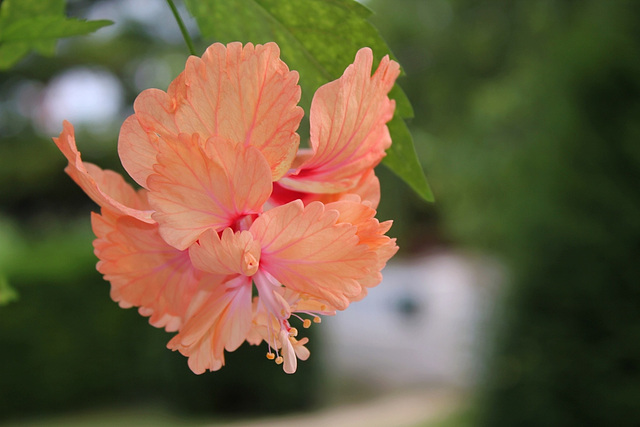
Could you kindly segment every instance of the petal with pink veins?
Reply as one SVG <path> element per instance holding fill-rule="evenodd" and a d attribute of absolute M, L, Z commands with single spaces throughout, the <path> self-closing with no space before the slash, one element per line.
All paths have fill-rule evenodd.
<path fill-rule="evenodd" d="M 92 226 L 97 238 L 94 242 L 94 251 L 99 260 L 97 268 L 111 284 L 111 298 L 125 308 L 135 306 L 140 308 L 140 313 L 150 317 L 150 323 L 157 327 L 163 327 L 172 332 L 179 328 L 192 298 L 204 274 L 194 268 L 186 251 L 180 251 L 164 242 L 159 233 L 157 224 L 148 224 L 127 216 L 117 216 L 103 211 L 102 215 L 92 213 Z M 206 275 L 210 281 L 215 278 L 211 275 Z"/>
<path fill-rule="evenodd" d="M 280 180 L 282 185 L 294 190 L 318 193 L 334 193 L 346 191 L 356 185 L 363 173 L 377 165 L 385 155 L 385 150 L 391 146 L 391 139 L 386 124 L 393 116 L 396 103 L 387 96 L 400 72 L 399 65 L 385 55 L 375 73 L 371 75 L 373 56 L 371 49 L 363 48 L 358 51 L 354 63 L 347 68 L 342 77 L 319 88 L 313 98 L 310 113 L 310 141 L 314 154 L 294 172 Z"/>
<path fill-rule="evenodd" d="M 158 149 L 158 135 L 152 131 L 145 131 L 135 114 L 131 115 L 124 122 L 120 130 L 118 142 L 118 153 L 124 168 L 135 181 L 141 186 L 146 188 L 146 182 L 147 178 L 153 171 L 153 166 L 156 162 L 156 157 Z"/>
<path fill-rule="evenodd" d="M 297 84 L 298 73 L 290 70 L 279 57 L 280 53 L 278 46 L 274 43 L 254 46 L 250 44 L 243 46 L 239 43 L 231 43 L 225 47 L 220 44 L 214 44 L 205 53 L 200 61 L 193 59 L 187 66 L 185 78 L 194 102 L 199 102 L 197 110 L 205 122 L 215 124 L 213 134 L 249 145 L 253 145 L 261 151 L 270 165 L 274 181 L 284 175 L 290 167 L 299 145 L 299 136 L 296 131 L 304 113 L 301 107 L 297 105 L 300 99 L 301 91 Z M 210 74 L 222 74 L 222 79 L 211 78 L 212 82 L 208 78 Z M 217 86 L 216 97 L 206 95 L 215 91 Z"/>
<path fill-rule="evenodd" d="M 158 149 L 157 142 L 159 138 L 166 139 L 176 139 L 181 131 L 175 120 L 175 113 L 185 96 L 184 70 L 170 84 L 167 92 L 153 88 L 145 90 L 139 94 L 134 103 L 135 114 L 128 117 L 121 128 L 118 143 L 118 152 L 123 166 L 136 182 L 146 188 L 147 177 L 152 174 Z"/>
<path fill-rule="evenodd" d="M 82 162 L 81 153 L 77 150 L 73 126 L 68 122 L 64 120 L 63 129 L 58 138 L 53 138 L 54 142 L 67 159 L 69 163 L 65 170 L 70 177 L 80 186 L 90 198 L 100 206 L 117 214 L 128 215 L 147 223 L 154 223 L 146 199 L 124 180 L 122 176 L 114 171 L 104 170 L 93 164 Z"/>
<path fill-rule="evenodd" d="M 361 177 L 355 186 L 344 192 L 338 193 L 314 193 L 291 190 L 285 187 L 278 182 L 274 182 L 271 196 L 268 202 L 268 206 L 272 207 L 285 204 L 298 199 L 302 200 L 305 205 L 315 201 L 319 201 L 325 204 L 340 200 L 349 199 L 354 196 L 363 203 L 375 209 L 378 205 L 380 200 L 380 186 L 379 181 L 375 174 L 374 169 L 368 169 Z"/>
<path fill-rule="evenodd" d="M 186 94 L 185 75 L 184 70 L 170 83 L 167 92 L 154 88 L 147 89 L 141 92 L 134 102 L 134 109 L 135 115 L 144 131 L 148 133 L 153 133 L 162 138 L 176 138 L 180 132 L 187 132 L 187 129 L 182 130 L 176 120 L 176 111 L 185 101 Z"/>
<path fill-rule="evenodd" d="M 188 357 L 188 366 L 194 373 L 199 375 L 208 370 L 213 372 L 222 368 L 225 365 L 224 354 L 216 355 L 211 351 L 212 344 L 211 342 L 213 338 L 211 335 L 206 335 L 199 344 L 199 346 L 194 348 L 194 350 L 188 354 L 182 354 Z M 175 350 L 177 349 L 171 346 L 173 342 L 169 341 L 168 348 Z"/>
<path fill-rule="evenodd" d="M 160 233 L 167 242 L 178 249 L 185 249 L 195 242 L 206 229 L 220 230 L 233 225 L 247 215 L 258 213 L 269 196 L 272 188 L 270 169 L 260 152 L 253 146 L 245 147 L 224 139 L 210 139 L 204 146 L 197 134 L 192 135 L 180 134 L 178 139 L 161 141 L 154 174 L 148 177 L 147 182 L 149 189 L 149 203 L 156 211 L 152 216 L 160 225 Z"/>
<path fill-rule="evenodd" d="M 346 223 L 336 224 L 339 214 L 337 210 L 325 210 L 324 205 L 318 202 L 313 202 L 305 207 L 299 200 L 265 212 L 255 220 L 250 229 L 256 240 L 260 241 L 262 249 L 260 264 L 260 269 L 266 271 L 286 287 L 324 300 L 337 309 L 347 308 L 350 299 L 360 293 L 361 287 L 358 281 L 369 274 L 370 267 L 375 261 L 375 255 L 367 246 L 358 244 L 357 227 Z"/>
<path fill-rule="evenodd" d="M 362 299 L 366 294 L 368 288 L 378 285 L 382 279 L 381 271 L 385 266 L 388 260 L 397 252 L 398 248 L 395 238 L 390 238 L 385 235 L 392 225 L 392 221 L 387 221 L 380 223 L 375 217 L 376 211 L 372 208 L 365 205 L 360 202 L 358 197 L 354 197 L 350 200 L 343 200 L 327 204 L 325 209 L 335 209 L 340 213 L 337 223 L 347 223 L 356 226 L 360 245 L 366 245 L 375 255 L 375 260 L 372 264 L 369 274 L 358 280 L 363 287 L 361 293 L 351 301 L 356 301 Z"/>
<path fill-rule="evenodd" d="M 232 43 L 226 46 L 216 43 L 208 48 L 201 58 L 193 56 L 188 59 L 185 69 L 171 84 L 167 93 L 156 89 L 149 89 L 139 94 L 134 106 L 136 116 L 143 132 L 169 139 L 176 139 L 179 133 L 197 133 L 205 140 L 214 137 L 226 138 L 246 146 L 253 145 L 261 151 L 270 166 L 273 181 L 283 176 L 291 166 L 299 144 L 299 136 L 296 132 L 304 112 L 298 104 L 301 92 L 297 84 L 298 73 L 290 70 L 279 57 L 279 47 L 274 43 L 259 45 Z M 152 146 L 137 128 L 121 134 L 120 151 L 126 168 L 141 186 L 151 173 L 149 157 L 137 158 L 134 154 L 141 151 L 147 154 Z"/>
<path fill-rule="evenodd" d="M 238 276 L 223 284 L 211 287 L 207 290 L 201 290 L 193 299 L 188 311 L 184 325 L 176 336 L 169 342 L 168 347 L 179 351 L 189 358 L 189 366 L 198 375 L 206 370 L 217 371 L 224 363 L 224 350 L 234 351 L 243 343 L 249 332 L 252 318 L 251 283 L 249 278 L 242 276 Z"/>

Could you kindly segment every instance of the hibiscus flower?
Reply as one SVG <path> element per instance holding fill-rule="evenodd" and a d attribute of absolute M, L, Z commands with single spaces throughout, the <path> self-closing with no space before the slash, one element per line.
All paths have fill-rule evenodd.
<path fill-rule="evenodd" d="M 125 120 L 120 132 L 118 151 L 125 169 L 141 189 L 136 190 L 119 175 L 81 160 L 71 124 L 65 121 L 61 135 L 53 140 L 70 162 L 65 171 L 102 209 L 92 215 L 98 269 L 111 284 L 111 297 L 123 307 L 134 307 L 154 325 L 176 333 L 167 346 L 188 356 L 190 368 L 196 373 L 219 370 L 225 363 L 224 352 L 236 350 L 245 340 L 253 345 L 265 341 L 268 347 L 267 357 L 283 364 L 286 373 L 295 372 L 298 358 L 304 360 L 310 356 L 291 321 L 301 322 L 303 329 L 320 320 L 320 315 L 332 315 L 365 296 L 367 289 L 381 282 L 381 270 L 398 249 L 394 240 L 385 235 L 392 222 L 379 223 L 375 216 L 380 193 L 374 169 L 391 143 L 386 123 L 392 118 L 395 105 L 387 96 L 399 73 L 399 65 L 386 56 L 372 75 L 373 54 L 369 48 L 361 49 L 342 77 L 317 89 L 310 110 L 310 149 L 300 149 L 297 131 L 302 115 L 298 74 L 281 61 L 275 43 L 260 45 L 233 43 L 211 45 L 201 57 L 189 57 L 184 71 L 170 84 L 167 92 L 155 89 L 144 90 L 134 102 L 134 114 Z"/>

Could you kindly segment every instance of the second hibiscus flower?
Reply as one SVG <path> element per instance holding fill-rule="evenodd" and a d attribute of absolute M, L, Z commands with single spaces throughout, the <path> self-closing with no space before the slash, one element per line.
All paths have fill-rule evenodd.
<path fill-rule="evenodd" d="M 234 43 L 227 45 L 213 44 L 201 58 L 189 57 L 184 71 L 173 81 L 166 93 L 153 88 L 140 93 L 134 104 L 135 113 L 125 121 L 120 132 L 118 150 L 125 169 L 142 188 L 136 191 L 119 175 L 82 161 L 75 143 L 73 127 L 65 121 L 63 131 L 54 141 L 70 162 L 66 171 L 101 208 L 101 214 L 92 214 L 98 269 L 111 284 L 111 297 L 123 307 L 136 307 L 153 325 L 177 333 L 167 346 L 189 357 L 189 367 L 196 373 L 222 368 L 226 351 L 233 351 L 244 342 L 268 344 L 267 357 L 283 364 L 286 373 L 296 372 L 297 360 L 310 356 L 296 325 L 305 328 L 366 295 L 367 288 L 378 285 L 385 262 L 397 252 L 396 242 L 385 235 L 392 222 L 379 223 L 375 216 L 380 195 L 379 184 L 373 170 L 392 143 L 386 124 L 393 116 L 395 105 L 387 96 L 399 73 L 399 65 L 386 56 L 372 75 L 373 54 L 367 47 L 360 50 L 341 78 L 317 89 L 310 110 L 310 149 L 300 149 L 297 131 L 302 115 L 297 73 L 280 60 L 277 44 L 258 45 Z"/>

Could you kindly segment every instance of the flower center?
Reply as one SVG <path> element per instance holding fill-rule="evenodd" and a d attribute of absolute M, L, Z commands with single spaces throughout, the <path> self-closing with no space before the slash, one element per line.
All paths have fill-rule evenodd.
<path fill-rule="evenodd" d="M 259 262 L 256 258 L 249 250 L 244 252 L 243 258 L 242 269 L 242 273 L 246 276 L 253 276 L 258 270 L 259 266 Z"/>
<path fill-rule="evenodd" d="M 258 216 L 257 214 L 242 214 L 237 217 L 229 226 L 234 232 L 239 231 L 248 230 Z"/>

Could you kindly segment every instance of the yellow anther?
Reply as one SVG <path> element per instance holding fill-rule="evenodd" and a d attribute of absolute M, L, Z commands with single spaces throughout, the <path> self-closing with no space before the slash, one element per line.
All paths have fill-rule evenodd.
<path fill-rule="evenodd" d="M 314 323 L 321 323 L 321 318 L 317 316 L 315 316 L 313 320 Z"/>
<path fill-rule="evenodd" d="M 284 360 L 282 356 L 278 356 L 275 360 L 275 363 L 279 365 L 283 363 Z"/>
<path fill-rule="evenodd" d="M 294 327 L 293 327 L 289 329 L 289 335 L 292 337 L 296 337 L 298 334 L 298 330 Z"/>
<path fill-rule="evenodd" d="M 320 311 L 326 311 L 327 307 L 325 304 L 322 304 L 320 308 Z"/>
<path fill-rule="evenodd" d="M 266 355 L 267 359 L 272 360 L 275 358 L 275 354 L 271 352 L 268 352 Z"/>
<path fill-rule="evenodd" d="M 311 321 L 310 319 L 304 319 L 303 323 L 303 327 L 305 328 L 309 328 L 310 327 L 312 322 Z"/>

